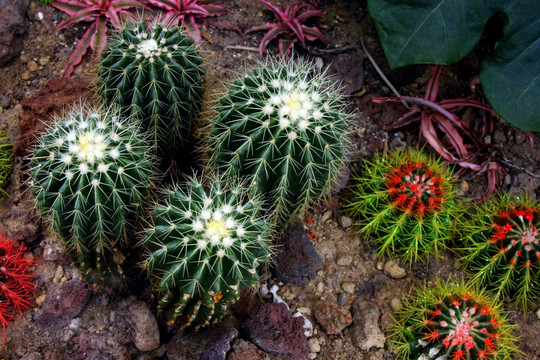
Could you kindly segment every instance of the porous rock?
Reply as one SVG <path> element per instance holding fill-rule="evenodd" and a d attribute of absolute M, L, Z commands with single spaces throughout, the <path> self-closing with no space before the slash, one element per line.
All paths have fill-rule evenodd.
<path fill-rule="evenodd" d="M 354 324 L 351 332 L 353 343 L 359 348 L 364 351 L 368 351 L 373 348 L 383 348 L 385 344 L 386 339 L 378 324 L 380 315 L 379 310 L 376 303 L 361 299 L 357 299 L 353 305 L 354 319 Z"/>
<path fill-rule="evenodd" d="M 337 334 L 341 333 L 343 329 L 352 323 L 353 319 L 351 313 L 345 308 L 327 300 L 320 300 L 314 306 L 314 315 L 317 321 L 321 326 L 324 331 L 328 334 Z"/>

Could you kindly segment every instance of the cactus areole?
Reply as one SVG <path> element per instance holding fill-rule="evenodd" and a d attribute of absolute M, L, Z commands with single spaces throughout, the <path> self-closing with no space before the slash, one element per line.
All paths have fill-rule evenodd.
<path fill-rule="evenodd" d="M 192 127 L 200 110 L 204 91 L 203 84 L 204 69 L 201 65 L 203 61 L 194 45 L 194 41 L 176 26 L 168 26 L 157 21 L 149 27 L 143 22 L 127 23 L 121 31 L 113 35 L 103 52 L 98 72 L 97 91 L 105 104 L 117 104 L 125 113 L 131 115 L 137 120 L 142 121 L 144 127 L 149 130 L 162 155 L 169 150 L 178 150 L 185 147 L 190 142 Z"/>
<path fill-rule="evenodd" d="M 268 262 L 270 254 L 267 240 L 270 234 L 270 226 L 260 212 L 261 202 L 256 198 L 248 198 L 246 189 L 239 184 L 225 187 L 217 180 L 212 181 L 208 190 L 204 188 L 203 183 L 193 177 L 184 187 L 168 191 L 166 201 L 156 206 L 152 214 L 153 225 L 147 229 L 144 243 L 149 251 L 145 264 L 155 280 L 154 288 L 160 294 L 158 309 L 162 311 L 170 324 L 176 323 L 181 329 L 190 326 L 198 328 L 218 319 L 226 314 L 228 305 L 239 298 L 240 290 L 256 284 L 259 278 L 257 271 L 259 265 Z"/>
<path fill-rule="evenodd" d="M 331 80 L 309 63 L 298 63 L 281 59 L 268 61 L 231 84 L 227 94 L 221 98 L 211 131 L 210 142 L 213 163 L 220 171 L 247 178 L 254 187 L 267 196 L 267 200 L 271 203 L 275 219 L 290 221 L 291 216 L 299 214 L 329 190 L 345 160 L 348 141 L 347 116 L 343 109 L 340 97 Z"/>

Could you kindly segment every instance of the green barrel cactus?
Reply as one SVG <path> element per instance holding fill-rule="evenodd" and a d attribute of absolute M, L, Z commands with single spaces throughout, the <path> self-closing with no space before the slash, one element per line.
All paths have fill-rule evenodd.
<path fill-rule="evenodd" d="M 330 190 L 346 160 L 349 139 L 348 115 L 344 110 L 344 105 L 332 79 L 309 63 L 273 58 L 230 84 L 227 94 L 221 98 L 210 131 L 211 165 L 229 176 L 247 178 L 250 184 L 264 195 L 271 206 L 272 218 L 287 224 L 293 216 L 301 214 L 314 200 L 318 200 Z"/>
<path fill-rule="evenodd" d="M 146 129 L 151 132 L 153 140 L 157 143 L 160 154 L 186 147 L 190 139 L 194 122 L 200 111 L 204 92 L 203 79 L 205 72 L 202 59 L 192 40 L 178 26 L 168 26 L 157 21 L 150 26 L 142 21 L 136 23 L 128 22 L 121 31 L 114 34 L 103 51 L 98 71 L 97 92 L 104 104 L 117 104 L 125 113 L 142 122 Z"/>
<path fill-rule="evenodd" d="M 6 141 L 8 141 L 8 137 L 1 132 L 0 133 L 0 194 L 6 195 L 5 187 L 9 181 L 13 165 L 13 156 L 12 145 Z"/>
<path fill-rule="evenodd" d="M 512 334 L 513 325 L 509 324 L 505 317 L 499 310 L 500 305 L 483 292 L 468 284 L 462 283 L 455 284 L 438 280 L 436 285 L 419 289 L 406 299 L 402 308 L 393 316 L 394 320 L 390 342 L 394 344 L 397 352 L 397 359 L 436 360 L 440 359 L 455 360 L 512 360 L 512 354 L 518 352 L 515 347 L 516 338 Z"/>
<path fill-rule="evenodd" d="M 387 155 L 376 154 L 372 162 L 364 161 L 363 171 L 352 176 L 351 196 L 347 200 L 346 210 L 354 217 L 359 218 L 360 232 L 366 234 L 378 247 L 379 255 L 394 255 L 411 264 L 428 255 L 437 255 L 440 249 L 446 248 L 446 244 L 453 236 L 455 229 L 460 222 L 462 212 L 457 202 L 451 172 L 443 166 L 440 160 L 414 150 L 392 151 Z"/>
<path fill-rule="evenodd" d="M 540 204 L 525 193 L 521 196 L 499 195 L 477 206 L 476 215 L 467 223 L 466 231 L 469 248 L 465 249 L 466 254 L 462 260 L 473 274 L 472 281 L 476 282 L 479 286 L 486 287 L 494 292 L 496 298 L 503 298 L 508 297 L 512 302 L 522 305 L 523 309 L 538 304 L 540 295 Z"/>
<path fill-rule="evenodd" d="M 65 242 L 67 254 L 86 276 L 91 284 L 100 280 L 115 281 L 122 272 L 118 263 L 122 256 L 121 250 L 127 246 L 127 233 L 138 219 L 149 191 L 153 174 L 152 154 L 153 150 L 139 133 L 139 126 L 130 119 L 119 118 L 119 113 L 109 109 L 81 105 L 77 105 L 60 115 L 53 117 L 53 122 L 41 137 L 30 158 L 31 170 L 32 192 L 35 196 L 37 206 L 43 215 L 47 215 L 52 223 L 52 228 Z"/>
<path fill-rule="evenodd" d="M 218 319 L 226 314 L 228 305 L 239 298 L 241 289 L 250 287 L 256 284 L 259 278 L 256 267 L 269 261 L 270 248 L 267 242 L 271 232 L 270 225 L 261 213 L 261 201 L 255 197 L 248 197 L 248 190 L 241 185 L 232 183 L 224 187 L 219 180 L 212 180 L 207 190 L 201 181 L 192 177 L 183 187 L 167 191 L 166 200 L 155 207 L 151 215 L 152 224 L 147 230 L 143 241 L 149 252 L 145 262 L 145 266 L 154 279 L 154 289 L 159 295 L 158 309 L 163 312 L 170 325 L 175 323 L 182 329 L 189 326 L 198 328 Z"/>

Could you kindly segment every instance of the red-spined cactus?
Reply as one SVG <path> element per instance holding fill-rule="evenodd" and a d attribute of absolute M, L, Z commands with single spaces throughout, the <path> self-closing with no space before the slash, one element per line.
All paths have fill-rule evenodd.
<path fill-rule="evenodd" d="M 368 236 L 378 247 L 379 254 L 400 256 L 405 262 L 413 263 L 427 254 L 437 255 L 438 251 L 446 247 L 446 242 L 452 238 L 462 213 L 455 199 L 455 191 L 452 174 L 440 161 L 419 151 L 405 150 L 407 151 L 394 151 L 385 156 L 377 154 L 372 162 L 365 161 L 362 173 L 352 176 L 352 195 L 347 201 L 346 209 L 354 216 L 360 218 L 360 231 Z"/>
<path fill-rule="evenodd" d="M 30 269 L 35 263 L 34 258 L 27 258 L 27 250 L 24 244 L 18 244 L 13 240 L 7 238 L 4 234 L 0 233 L 0 325 L 3 329 L 4 341 L 6 327 L 12 323 L 18 315 L 24 315 L 24 311 L 32 306 L 33 294 L 37 287 L 35 275 Z"/>
<path fill-rule="evenodd" d="M 437 281 L 436 285 L 417 290 L 416 294 L 411 296 L 405 300 L 404 305 L 394 316 L 391 341 L 396 347 L 398 359 L 408 359 L 427 360 L 434 359 L 457 360 L 496 360 L 511 359 L 511 354 L 517 351 L 514 347 L 516 339 L 511 333 L 512 327 L 498 309 L 499 305 L 488 297 L 483 291 L 478 291 L 474 286 L 463 283 L 455 283 Z"/>
<path fill-rule="evenodd" d="M 477 213 L 467 226 L 467 238 L 469 245 L 463 260 L 467 267 L 473 274 L 472 280 L 482 286 L 494 291 L 496 298 L 508 297 L 511 301 L 522 306 L 525 310 L 532 305 L 537 304 L 540 296 L 540 205 L 537 201 L 533 201 L 526 193 L 520 196 L 500 195 L 477 207 Z"/>

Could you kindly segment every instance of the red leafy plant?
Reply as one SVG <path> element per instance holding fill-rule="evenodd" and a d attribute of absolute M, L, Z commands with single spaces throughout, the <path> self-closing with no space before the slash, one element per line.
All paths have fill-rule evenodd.
<path fill-rule="evenodd" d="M 63 77 L 69 77 L 73 71 L 75 66 L 81 62 L 89 47 L 94 51 L 93 57 L 99 56 L 104 48 L 107 40 L 107 26 L 110 22 L 115 28 L 121 28 L 121 18 L 128 16 L 132 16 L 131 9 L 144 9 L 145 5 L 140 0 L 55 0 L 50 5 L 68 14 L 69 18 L 57 25 L 57 30 L 60 30 L 79 22 L 90 22 L 91 24 L 79 42 L 76 49 L 71 56 L 63 72 Z"/>
<path fill-rule="evenodd" d="M 489 105 L 471 98 L 451 99 L 437 101 L 439 86 L 439 78 L 442 72 L 442 66 L 434 66 L 432 77 L 429 81 L 423 98 L 407 96 L 393 97 L 380 97 L 371 99 L 376 103 L 395 101 L 413 103 L 417 105 L 393 123 L 385 127 L 386 130 L 399 128 L 417 121 L 420 121 L 420 137 L 425 139 L 435 151 L 446 160 L 461 167 L 458 175 L 469 169 L 479 173 L 486 173 L 488 178 L 488 194 L 492 193 L 500 185 L 502 178 L 502 168 L 496 157 L 495 151 L 496 145 L 486 144 L 483 139 L 493 131 L 493 123 L 492 116 L 496 116 Z M 483 124 L 482 135 L 472 130 L 469 124 L 455 114 L 466 107 L 473 107 L 483 111 Z"/>
<path fill-rule="evenodd" d="M 233 30 L 241 32 L 239 28 L 231 24 L 217 21 L 213 21 L 208 18 L 222 16 L 227 14 L 227 10 L 222 6 L 214 3 L 216 0 L 146 0 L 149 4 L 160 9 L 164 9 L 166 12 L 164 16 L 164 20 L 174 25 L 182 24 L 190 37 L 197 41 L 201 41 L 200 25 L 206 25 L 222 29 Z"/>
<path fill-rule="evenodd" d="M 18 244 L 13 240 L 7 238 L 4 234 L 0 233 L 0 325 L 3 329 L 4 339 L 4 343 L 6 340 L 6 328 L 15 320 L 18 315 L 24 315 L 24 311 L 32 306 L 33 294 L 37 287 L 35 275 L 29 269 L 35 264 L 35 260 L 27 257 L 27 250 L 24 244 Z"/>
<path fill-rule="evenodd" d="M 308 26 L 303 23 L 314 17 L 324 17 L 325 13 L 318 9 L 319 1 L 314 5 L 303 2 L 295 3 L 287 6 L 284 10 L 267 0 L 257 0 L 266 5 L 273 13 L 275 17 L 274 22 L 269 22 L 262 25 L 252 27 L 245 32 L 246 33 L 257 31 L 267 31 L 260 44 L 259 49 L 261 56 L 268 45 L 272 40 L 278 38 L 279 48 L 281 56 L 285 55 L 289 57 L 293 47 L 296 42 L 300 41 L 303 46 L 306 46 L 306 41 L 311 41 L 320 40 L 326 43 L 326 38 L 316 26 Z"/>

